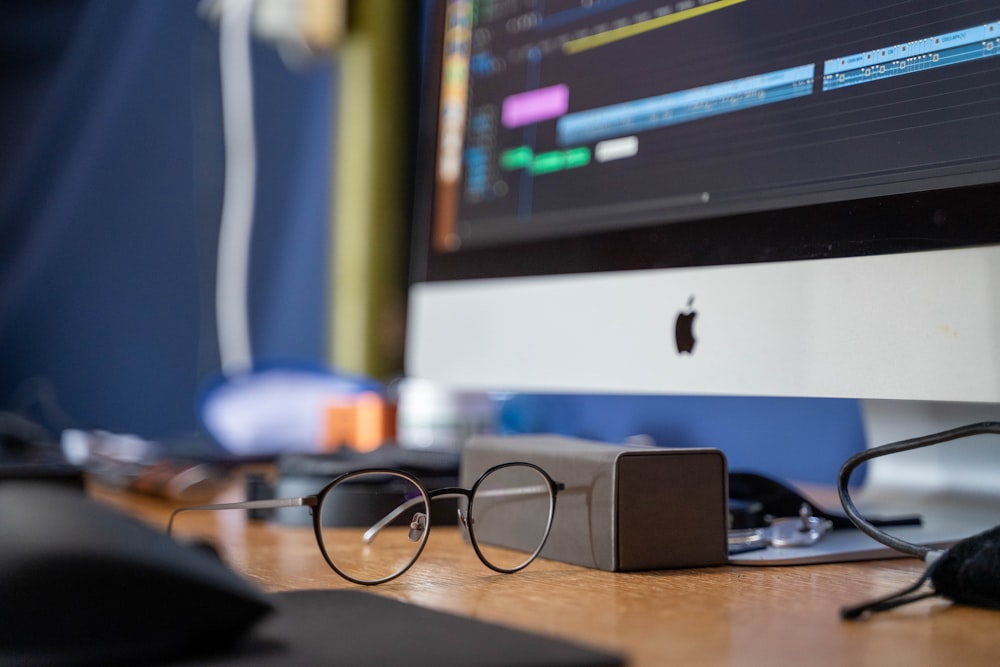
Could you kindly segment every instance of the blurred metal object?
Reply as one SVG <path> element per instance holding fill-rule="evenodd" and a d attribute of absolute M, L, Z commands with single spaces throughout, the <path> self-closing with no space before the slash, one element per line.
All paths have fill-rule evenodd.
<path fill-rule="evenodd" d="M 814 516 L 812 509 L 807 502 L 801 504 L 798 517 L 771 518 L 767 526 L 761 527 L 730 530 L 728 537 L 730 553 L 736 553 L 772 547 L 779 548 L 813 546 L 826 534 L 833 529 L 833 522 L 825 518 Z"/>
<path fill-rule="evenodd" d="M 832 521 L 813 516 L 812 509 L 808 504 L 804 503 L 800 507 L 799 516 L 774 519 L 769 526 L 771 547 L 784 547 L 811 546 L 820 540 L 833 526 Z"/>
<path fill-rule="evenodd" d="M 229 475 L 227 471 L 211 464 L 166 460 L 143 468 L 125 487 L 132 491 L 185 503 L 200 503 L 212 500 L 225 488 L 229 480 Z"/>
<path fill-rule="evenodd" d="M 70 463 L 80 467 L 89 475 L 107 485 L 161 498 L 188 503 L 206 501 L 215 497 L 229 481 L 229 472 L 222 467 L 204 462 L 172 458 L 159 443 L 128 434 L 118 434 L 105 431 L 87 431 L 68 429 L 63 432 L 61 439 L 62 451 Z"/>

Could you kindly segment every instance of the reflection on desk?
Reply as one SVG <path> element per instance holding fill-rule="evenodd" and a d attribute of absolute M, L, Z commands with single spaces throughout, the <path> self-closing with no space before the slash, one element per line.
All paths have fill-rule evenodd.
<path fill-rule="evenodd" d="M 858 622 L 840 621 L 839 608 L 894 591 L 912 583 L 923 569 L 917 560 L 901 559 L 844 564 L 759 568 L 728 566 L 689 570 L 611 573 L 540 559 L 519 574 L 498 574 L 484 567 L 455 527 L 433 527 L 425 551 L 415 565 L 399 579 L 365 590 L 421 605 L 620 652 L 635 666 L 808 664 L 813 665 L 996 665 L 1000 657 L 1000 612 L 957 606 L 935 598 Z M 231 565 L 269 591 L 324 588 L 359 588 L 335 575 L 319 554 L 311 529 L 247 521 L 243 511 L 192 514 L 178 533 L 211 539 Z M 94 489 L 94 494 L 163 528 L 173 505 L 158 500 Z M 238 487 L 221 500 L 241 500 Z"/>

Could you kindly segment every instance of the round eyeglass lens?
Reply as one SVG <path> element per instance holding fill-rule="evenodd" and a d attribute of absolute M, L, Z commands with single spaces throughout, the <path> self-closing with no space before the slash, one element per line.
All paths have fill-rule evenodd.
<path fill-rule="evenodd" d="M 470 534 L 477 552 L 493 568 L 502 572 L 514 572 L 528 565 L 540 551 L 548 534 L 554 508 L 554 497 L 548 480 L 542 472 L 529 465 L 513 464 L 495 468 L 484 476 L 474 490 L 469 512 Z"/>
<path fill-rule="evenodd" d="M 425 491 L 406 475 L 390 471 L 352 473 L 331 486 L 321 496 L 318 510 L 319 540 L 324 557 L 339 574 L 356 583 L 373 584 L 387 581 L 401 574 L 416 560 L 426 541 L 429 527 L 429 499 Z"/>

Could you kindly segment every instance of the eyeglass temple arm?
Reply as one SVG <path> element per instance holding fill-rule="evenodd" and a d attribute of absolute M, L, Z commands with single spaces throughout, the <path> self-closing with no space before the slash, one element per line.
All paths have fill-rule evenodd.
<path fill-rule="evenodd" d="M 367 544 L 371 542 L 379 532 L 406 511 L 414 506 L 423 502 L 423 496 L 416 496 L 405 501 L 391 511 L 367 530 L 365 532 L 362 537 L 363 541 Z M 434 493 L 428 494 L 432 497 L 455 497 L 467 495 L 463 492 L 458 490 L 444 493 Z"/>
<path fill-rule="evenodd" d="M 419 496 L 406 500 L 367 530 L 362 537 L 363 541 L 367 544 L 371 542 L 380 531 L 407 510 L 422 501 L 422 497 Z M 476 493 L 478 497 L 523 496 L 530 494 L 549 493 L 548 487 L 537 485 L 528 486 L 505 489 L 481 490 Z M 428 493 L 431 498 L 462 497 L 469 497 L 470 493 L 463 489 L 442 489 Z M 562 489 L 563 485 L 557 482 L 557 488 Z"/>
<path fill-rule="evenodd" d="M 190 511 L 237 509 L 275 509 L 289 507 L 303 506 L 314 507 L 318 504 L 317 496 L 305 496 L 307 497 L 258 500 L 182 507 L 175 509 L 171 514 L 166 529 L 167 536 L 171 534 L 174 521 L 179 513 Z"/>

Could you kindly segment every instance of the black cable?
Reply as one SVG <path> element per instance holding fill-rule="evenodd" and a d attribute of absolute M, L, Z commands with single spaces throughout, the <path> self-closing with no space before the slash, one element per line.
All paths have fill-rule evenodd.
<path fill-rule="evenodd" d="M 938 595 L 937 591 L 933 590 L 916 593 L 932 576 L 940 559 L 931 562 L 917 581 L 907 588 L 890 594 L 884 597 L 841 609 L 841 618 L 848 620 L 859 619 L 863 614 L 889 610 L 916 601 Z"/>
<path fill-rule="evenodd" d="M 838 492 L 844 511 L 859 530 L 881 543 L 903 553 L 925 560 L 929 553 L 939 551 L 933 548 L 914 544 L 897 538 L 877 528 L 861 516 L 850 496 L 848 486 L 852 472 L 862 463 L 881 456 L 912 450 L 966 437 L 987 434 L 1000 434 L 1000 422 L 982 422 L 962 426 L 941 432 L 871 448 L 854 455 L 843 464 L 838 477 Z"/>

